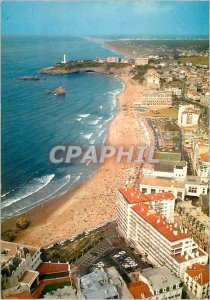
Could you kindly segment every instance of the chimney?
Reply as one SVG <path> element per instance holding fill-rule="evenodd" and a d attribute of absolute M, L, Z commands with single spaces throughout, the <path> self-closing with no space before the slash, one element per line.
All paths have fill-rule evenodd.
<path fill-rule="evenodd" d="M 158 217 L 157 222 L 158 223 L 160 223 L 160 219 Z"/>
<path fill-rule="evenodd" d="M 178 231 L 173 231 L 173 234 L 176 236 L 178 236 Z"/>

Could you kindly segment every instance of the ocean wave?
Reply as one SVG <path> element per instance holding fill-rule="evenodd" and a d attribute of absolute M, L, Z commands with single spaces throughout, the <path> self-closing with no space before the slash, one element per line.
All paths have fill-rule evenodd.
<path fill-rule="evenodd" d="M 102 109 L 103 108 L 102 104 L 100 107 L 99 105 L 99 109 Z"/>
<path fill-rule="evenodd" d="M 1 195 L 1 198 L 5 197 L 7 195 L 13 191 L 15 190 L 12 190 L 5 193 L 6 194 Z"/>
<path fill-rule="evenodd" d="M 84 138 L 89 140 L 92 136 L 94 134 L 92 133 L 88 134 L 84 134 L 83 136 Z"/>
<path fill-rule="evenodd" d="M 106 130 L 107 129 L 103 129 L 103 130 L 100 131 L 102 132 L 99 132 L 98 137 L 100 137 Z"/>
<path fill-rule="evenodd" d="M 39 191 L 43 188 L 50 183 L 50 181 L 54 178 L 55 174 L 50 174 L 52 175 L 47 175 L 40 178 L 36 178 L 32 180 L 35 181 L 35 185 L 34 182 L 29 184 L 30 185 L 25 186 L 25 188 L 14 197 L 2 203 L 1 208 L 4 208 L 9 206 L 16 202 L 17 202 Z"/>
<path fill-rule="evenodd" d="M 79 114 L 78 117 L 82 118 L 86 118 L 91 115 L 89 114 Z"/>
<path fill-rule="evenodd" d="M 63 187 L 67 184 L 69 183 L 70 179 L 71 176 L 69 175 L 65 175 L 67 176 L 63 177 L 63 179 L 67 179 L 67 182 L 65 182 L 49 195 L 48 195 L 45 197 L 41 199 L 35 203 L 34 203 L 35 205 L 31 205 L 31 204 L 27 206 L 25 206 L 25 207 L 18 210 L 16 210 L 16 214 L 21 213 L 19 212 L 27 210 L 41 202 L 44 200 L 47 200 L 48 199 L 61 189 Z M 8 215 L 6 216 L 10 216 L 14 214 L 12 213 Z M 74 184 L 77 180 L 74 182 L 73 182 Z"/>
<path fill-rule="evenodd" d="M 97 125 L 98 124 L 100 120 L 98 118 L 97 120 L 89 122 L 90 125 Z"/>
<path fill-rule="evenodd" d="M 90 144 L 94 144 L 95 143 L 95 139 L 93 140 L 92 141 L 91 139 Z"/>
<path fill-rule="evenodd" d="M 77 121 L 81 121 L 83 119 L 81 118 L 76 118 Z"/>

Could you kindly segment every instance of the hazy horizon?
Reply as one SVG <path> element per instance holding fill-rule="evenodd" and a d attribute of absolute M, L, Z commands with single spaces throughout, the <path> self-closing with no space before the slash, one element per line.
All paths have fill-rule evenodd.
<path fill-rule="evenodd" d="M 181 2 L 163 1 L 159 2 L 155 1 L 146 2 L 130 1 L 83 1 L 61 2 L 2 2 L 2 35 L 59 36 L 91 36 L 95 37 L 108 36 L 115 36 L 119 35 L 124 36 L 155 36 L 159 35 L 166 36 L 179 36 L 183 37 L 192 36 L 208 36 L 209 32 L 209 3 L 205 1 L 185 1 Z"/>

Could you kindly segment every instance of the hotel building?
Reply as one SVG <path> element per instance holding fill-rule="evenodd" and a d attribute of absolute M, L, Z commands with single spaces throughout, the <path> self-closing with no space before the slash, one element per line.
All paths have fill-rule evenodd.
<path fill-rule="evenodd" d="M 190 236 L 187 229 L 178 226 L 178 224 L 172 222 L 166 218 L 167 213 L 163 210 L 162 214 L 150 204 L 146 204 L 144 201 L 139 201 L 138 194 L 130 191 L 126 188 L 121 188 L 117 200 L 117 222 L 120 233 L 129 241 L 133 244 L 133 246 L 141 252 L 148 255 L 149 260 L 158 265 L 167 267 L 177 276 L 183 279 L 184 271 L 195 263 L 207 264 L 208 258 L 207 253 L 200 249 Z"/>
<path fill-rule="evenodd" d="M 198 108 L 196 108 L 192 105 L 181 105 L 180 107 L 179 105 L 178 118 L 178 125 L 181 126 L 193 126 L 198 125 L 199 118 L 200 114 L 200 109 Z"/>
<path fill-rule="evenodd" d="M 200 264 L 194 264 L 192 267 L 187 269 L 184 274 L 184 283 L 186 286 L 189 293 L 190 298 L 197 299 L 208 299 L 209 293 L 209 270 L 207 266 L 204 266 Z"/>
<path fill-rule="evenodd" d="M 140 99 L 133 104 L 135 108 L 141 107 L 144 106 L 171 106 L 172 104 L 172 94 L 171 92 L 157 91 L 146 91 L 140 94 Z"/>

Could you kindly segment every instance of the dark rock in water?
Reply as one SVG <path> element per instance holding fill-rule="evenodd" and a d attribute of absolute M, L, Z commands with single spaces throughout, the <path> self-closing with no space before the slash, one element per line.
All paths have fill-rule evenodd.
<path fill-rule="evenodd" d="M 16 77 L 16 79 L 21 80 L 38 80 L 45 79 L 37 76 L 18 76 L 20 77 Z"/>
<path fill-rule="evenodd" d="M 57 96 L 60 96 L 65 94 L 65 88 L 61 87 L 58 88 L 54 90 L 46 90 L 45 93 L 46 95 L 51 94 L 53 94 Z"/>

